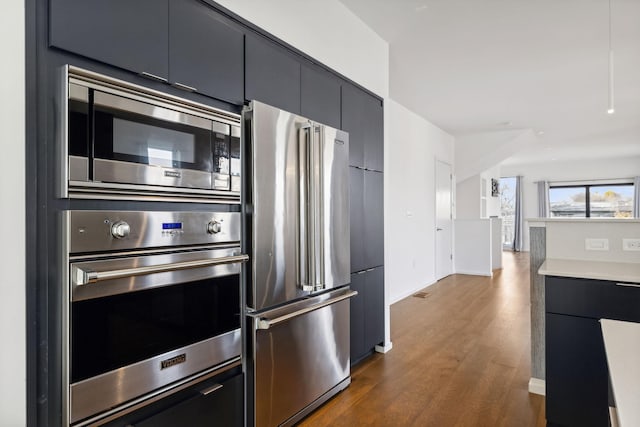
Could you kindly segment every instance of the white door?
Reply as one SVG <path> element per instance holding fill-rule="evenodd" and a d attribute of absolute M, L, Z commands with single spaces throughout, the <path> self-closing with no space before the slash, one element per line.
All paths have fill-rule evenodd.
<path fill-rule="evenodd" d="M 436 209 L 436 225 L 435 252 L 436 264 L 435 268 L 436 274 L 436 279 L 439 280 L 453 273 L 452 246 L 452 233 L 453 229 L 452 212 L 452 172 L 449 164 L 436 160 L 435 171 L 436 175 L 435 179 Z"/>

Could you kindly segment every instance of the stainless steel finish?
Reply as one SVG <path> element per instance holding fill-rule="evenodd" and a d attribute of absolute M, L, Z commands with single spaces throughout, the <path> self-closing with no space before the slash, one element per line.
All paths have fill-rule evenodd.
<path fill-rule="evenodd" d="M 217 109 L 204 104 L 198 103 L 175 96 L 100 74 L 73 66 L 68 65 L 69 82 L 71 82 L 104 92 L 127 97 L 131 99 L 149 103 L 181 112 L 227 123 L 233 125 L 238 125 L 241 117 L 236 114 Z M 151 74 L 142 74 L 146 76 L 151 77 Z"/>
<path fill-rule="evenodd" d="M 231 136 L 234 137 L 238 137 L 238 139 L 241 135 L 241 131 L 240 127 L 236 125 L 232 125 L 231 128 Z"/>
<path fill-rule="evenodd" d="M 312 143 L 312 128 L 310 123 L 305 123 L 301 125 L 302 135 L 299 136 L 298 177 L 299 192 L 298 205 L 299 209 L 298 218 L 298 226 L 296 240 L 298 244 L 296 250 L 298 257 L 297 261 L 298 267 L 298 284 L 303 291 L 314 291 L 313 275 L 311 271 L 313 264 L 312 248 L 309 243 L 309 238 L 313 233 L 310 227 L 313 220 L 313 209 L 309 200 L 310 194 L 312 194 L 311 183 L 309 178 L 311 161 L 310 154 Z"/>
<path fill-rule="evenodd" d="M 266 330 L 280 323 L 303 314 L 316 310 L 352 297 L 358 294 L 358 292 L 346 290 L 339 293 L 339 294 L 328 299 L 320 299 L 317 297 L 314 299 L 305 300 L 298 304 L 291 304 L 286 306 L 288 312 L 282 313 L 284 309 L 278 309 L 273 312 L 279 312 L 282 314 L 277 314 L 275 318 L 270 318 L 270 312 L 262 312 L 258 317 L 256 324 L 256 328 Z M 292 308 L 295 308 L 294 311 L 288 311 Z M 300 309 L 297 307 L 301 305 Z M 324 297 L 326 294 L 321 296 Z"/>
<path fill-rule="evenodd" d="M 93 378 L 72 384 L 70 392 L 71 396 L 71 424 L 90 416 L 118 406 L 132 399 L 140 397 L 150 390 L 155 390 L 200 372 L 205 369 L 213 367 L 239 356 L 241 348 L 241 338 L 240 329 L 179 349 L 175 350 L 129 366 L 121 368 Z M 186 362 L 165 369 L 160 369 L 160 361 L 186 353 Z"/>
<path fill-rule="evenodd" d="M 59 279 L 61 284 L 60 288 L 61 326 L 60 332 L 61 348 L 61 388 L 60 392 L 61 400 L 61 421 L 63 426 L 69 425 L 71 415 L 69 390 L 70 386 L 70 327 L 71 323 L 70 314 L 70 290 L 68 285 L 69 277 L 69 256 L 70 240 L 69 236 L 70 222 L 70 216 L 69 211 L 63 211 L 59 214 L 58 229 L 61 244 L 59 249 L 60 263 L 60 274 Z"/>
<path fill-rule="evenodd" d="M 241 180 L 240 176 L 231 175 L 231 191 L 235 193 L 239 193 L 241 190 Z"/>
<path fill-rule="evenodd" d="M 241 214 L 237 212 L 168 212 L 110 211 L 70 211 L 70 252 L 74 254 L 94 252 L 113 251 L 120 251 L 132 249 L 189 245 L 208 245 L 224 243 L 239 242 L 241 237 Z M 130 225 L 131 231 L 128 237 L 120 239 L 114 239 L 110 233 L 111 225 L 120 221 L 125 221 Z M 223 225 L 219 233 L 210 234 L 206 231 L 210 221 L 216 221 Z M 182 224 L 180 229 L 164 229 L 162 224 L 175 224 Z"/>
<path fill-rule="evenodd" d="M 216 384 L 212 386 L 200 391 L 200 394 L 205 396 L 210 394 L 224 387 L 223 386 L 222 384 Z"/>
<path fill-rule="evenodd" d="M 73 265 L 72 270 L 72 285 L 77 286 L 83 286 L 89 284 L 94 284 L 99 282 L 155 274 L 216 266 L 246 262 L 248 259 L 248 255 L 239 255 L 222 257 L 208 253 L 206 255 L 212 255 L 217 257 L 212 259 L 211 258 L 163 264 L 156 264 L 145 266 L 103 271 L 86 270 L 81 266 Z M 157 286 L 162 286 L 162 283 L 152 284 L 147 283 L 145 286 L 131 286 L 130 284 L 124 292 L 128 291 L 144 289 Z M 110 295 L 114 294 L 115 286 L 111 286 L 108 294 L 101 294 L 100 296 Z M 140 264 L 147 261 L 137 260 Z M 231 249 L 231 252 L 236 252 L 238 249 Z M 224 275 L 217 273 L 216 277 Z M 234 274 L 234 272 L 226 272 L 229 274 Z"/>
<path fill-rule="evenodd" d="M 212 131 L 226 135 L 230 135 L 230 128 L 229 124 L 220 122 L 212 121 Z"/>
<path fill-rule="evenodd" d="M 252 126 L 250 138 L 252 146 L 252 203 L 254 210 L 252 217 L 252 278 L 253 286 L 251 292 L 247 295 L 249 308 L 260 310 L 308 295 L 298 284 L 298 270 L 294 262 L 298 258 L 297 249 L 301 244 L 297 241 L 299 222 L 300 198 L 299 169 L 299 131 L 304 125 L 308 124 L 308 120 L 252 100 L 249 111 L 252 115 Z"/>
<path fill-rule="evenodd" d="M 227 190 L 231 187 L 229 186 L 230 180 L 230 176 L 227 174 L 214 173 L 212 174 L 213 178 L 213 186 L 212 184 L 213 189 L 218 190 Z"/>
<path fill-rule="evenodd" d="M 178 202 L 191 201 L 201 203 L 209 203 L 240 204 L 240 193 L 227 191 L 207 190 L 192 188 L 187 189 L 178 187 L 167 187 L 147 185 L 142 186 L 138 185 L 115 183 L 104 183 L 73 181 L 69 181 L 69 189 L 68 197 L 72 198 L 108 200 L 172 201 Z"/>
<path fill-rule="evenodd" d="M 640 283 L 617 283 L 614 285 L 618 286 L 629 287 L 633 287 L 640 288 Z"/>
<path fill-rule="evenodd" d="M 316 244 L 319 252 L 316 257 L 320 271 L 321 289 L 330 289 L 350 283 L 350 222 L 349 171 L 348 167 L 349 145 L 348 133 L 342 131 L 323 126 L 319 135 L 319 149 L 320 153 L 319 170 L 319 194 L 323 203 L 318 208 L 319 215 L 317 236 L 322 236 L 320 242 Z"/>
<path fill-rule="evenodd" d="M 351 381 L 351 377 L 347 377 L 347 378 L 339 383 L 334 387 L 325 393 L 309 405 L 282 423 L 281 423 L 279 427 L 291 427 L 297 424 L 301 420 L 316 409 L 322 405 L 338 393 L 343 390 L 350 385 Z"/>
<path fill-rule="evenodd" d="M 68 156 L 68 181 L 89 181 L 88 171 L 89 161 L 87 157 L 75 156 Z"/>
<path fill-rule="evenodd" d="M 171 85 L 179 89 L 181 89 L 190 92 L 197 92 L 197 89 L 194 87 L 186 85 L 176 82 L 175 82 Z"/>
<path fill-rule="evenodd" d="M 57 84 L 58 109 L 57 120 L 58 124 L 57 128 L 56 138 L 57 169 L 56 172 L 56 195 L 60 198 L 66 198 L 69 196 L 68 191 L 68 181 L 70 174 L 68 139 L 69 141 L 69 105 L 68 101 L 69 93 L 69 71 L 68 66 L 64 65 L 60 70 L 60 75 Z"/>
<path fill-rule="evenodd" d="M 117 96 L 107 93 L 96 91 L 94 93 L 94 104 L 123 111 L 130 111 L 142 115 L 158 119 L 192 126 L 208 130 L 212 130 L 212 124 L 211 120 L 188 114 L 171 109 L 162 107 L 155 105 L 126 98 L 121 96 Z"/>
<path fill-rule="evenodd" d="M 241 365 L 241 360 L 239 356 L 222 364 L 181 380 L 166 387 L 161 388 L 140 398 L 134 400 L 115 409 L 102 413 L 96 417 L 93 417 L 74 425 L 74 427 L 81 427 L 85 426 L 98 427 L 150 404 L 158 401 L 215 376 Z"/>
<path fill-rule="evenodd" d="M 117 221 L 111 225 L 111 234 L 114 238 L 121 239 L 127 237 L 130 233 L 130 228 L 129 224 L 124 221 Z"/>
<path fill-rule="evenodd" d="M 168 168 L 152 165 L 147 165 L 129 162 L 100 159 L 95 158 L 94 161 L 94 180 L 103 182 L 133 184 L 189 188 L 211 189 L 211 174 L 208 172 L 185 169 Z"/>
<path fill-rule="evenodd" d="M 88 88 L 77 84 L 69 84 L 68 93 L 68 99 L 72 100 L 76 100 L 81 102 L 88 103 L 89 99 Z"/>
<path fill-rule="evenodd" d="M 208 233 L 213 234 L 215 234 L 221 232 L 222 228 L 222 224 L 219 222 L 214 220 L 209 222 L 207 228 Z"/>
<path fill-rule="evenodd" d="M 255 420 L 257 427 L 279 425 L 325 396 L 328 391 L 339 391 L 334 388 L 349 378 L 350 359 L 349 354 L 349 300 L 344 300 L 300 315 L 277 324 L 266 330 L 256 329 L 256 319 L 249 318 L 251 324 L 254 355 Z"/>
<path fill-rule="evenodd" d="M 140 74 L 144 77 L 154 80 L 166 83 L 169 81 L 167 79 L 156 75 L 151 73 L 145 72 L 141 72 Z"/>

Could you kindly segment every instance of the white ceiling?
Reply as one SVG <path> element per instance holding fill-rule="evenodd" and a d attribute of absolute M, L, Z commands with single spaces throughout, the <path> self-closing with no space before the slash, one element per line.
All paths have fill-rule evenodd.
<path fill-rule="evenodd" d="M 537 135 L 536 147 L 525 149 L 504 162 L 510 164 L 572 159 L 640 156 L 640 0 L 612 0 L 612 43 L 614 52 L 615 114 L 607 115 L 608 96 L 609 0 L 340 0 L 390 44 L 390 97 L 455 136 L 511 129 L 532 129 Z"/>

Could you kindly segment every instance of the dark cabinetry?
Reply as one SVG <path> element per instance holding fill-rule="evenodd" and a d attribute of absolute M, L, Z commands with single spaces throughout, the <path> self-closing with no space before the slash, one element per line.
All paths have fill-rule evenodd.
<path fill-rule="evenodd" d="M 201 93 L 239 105 L 243 104 L 244 96 L 244 34 L 211 8 L 195 0 L 170 0 L 169 31 L 169 65 L 170 81 L 192 87 Z"/>
<path fill-rule="evenodd" d="M 168 33 L 168 0 L 50 0 L 50 25 L 49 44 L 84 56 L 139 73 L 146 72 L 165 79 L 169 78 L 169 69 L 167 59 Z"/>
<path fill-rule="evenodd" d="M 180 88 L 197 92 L 240 105 L 244 99 L 243 92 L 243 33 L 215 11 L 197 0 L 138 0 L 134 2 L 122 0 L 50 0 L 50 45 L 132 71 L 169 82 Z"/>
<path fill-rule="evenodd" d="M 383 204 L 383 173 L 350 167 L 351 227 L 351 271 L 355 272 L 382 265 L 384 264 L 384 227 Z"/>
<path fill-rule="evenodd" d="M 370 170 L 383 171 L 383 160 L 384 152 L 383 141 L 384 137 L 383 126 L 383 106 L 381 100 L 368 94 L 362 90 L 350 84 L 342 84 L 342 129 L 350 133 L 350 165 Z"/>
<path fill-rule="evenodd" d="M 268 104 L 296 114 L 300 114 L 300 91 L 301 71 L 300 64 L 296 58 L 282 47 L 263 37 L 251 34 L 246 36 L 245 51 L 245 96 L 247 100 L 258 100 Z"/>
<path fill-rule="evenodd" d="M 546 414 L 549 425 L 557 426 L 604 427 L 609 426 L 609 383 L 606 356 L 599 320 L 605 318 L 638 322 L 640 318 L 640 289 L 629 286 L 620 286 L 614 282 L 595 280 L 549 276 L 545 278 L 546 336 L 545 341 L 546 377 Z"/>
<path fill-rule="evenodd" d="M 351 361 L 354 363 L 371 353 L 376 345 L 384 342 L 384 267 L 378 267 L 355 273 L 351 275 L 351 289 L 357 291 L 358 295 L 351 299 L 350 315 L 351 321 Z"/>
<path fill-rule="evenodd" d="M 310 64 L 303 64 L 301 68 L 301 114 L 311 119 L 335 128 L 340 128 L 341 119 L 340 114 L 341 109 L 340 88 L 340 82 L 336 77 L 321 69 Z"/>

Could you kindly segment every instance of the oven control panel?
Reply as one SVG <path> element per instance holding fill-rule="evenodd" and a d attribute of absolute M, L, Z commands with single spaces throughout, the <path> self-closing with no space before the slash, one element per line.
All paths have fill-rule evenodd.
<path fill-rule="evenodd" d="M 67 225 L 70 230 L 70 253 L 82 253 L 132 249 L 139 250 L 150 248 L 173 246 L 219 244 L 236 243 L 240 241 L 240 212 L 171 212 L 149 211 L 67 211 Z"/>

